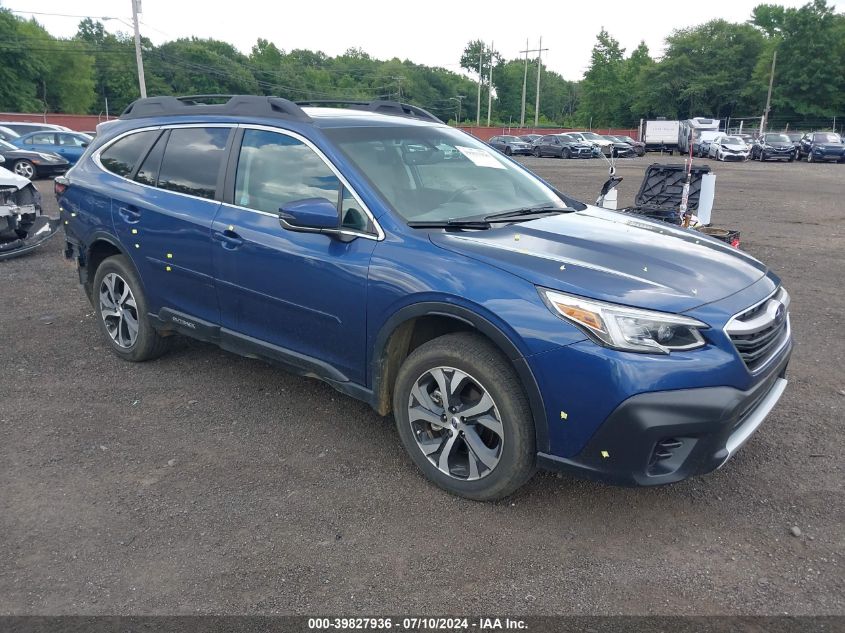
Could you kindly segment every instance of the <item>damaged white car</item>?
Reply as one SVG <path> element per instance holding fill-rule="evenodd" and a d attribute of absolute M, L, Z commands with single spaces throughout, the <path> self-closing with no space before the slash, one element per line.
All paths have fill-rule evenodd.
<path fill-rule="evenodd" d="M 1 260 L 25 254 L 40 246 L 43 242 L 56 233 L 60 220 L 50 218 L 42 214 L 41 195 L 35 187 L 28 179 L 18 175 L 0 166 L 0 261 Z M 0 156 L 0 165 L 3 160 Z"/>

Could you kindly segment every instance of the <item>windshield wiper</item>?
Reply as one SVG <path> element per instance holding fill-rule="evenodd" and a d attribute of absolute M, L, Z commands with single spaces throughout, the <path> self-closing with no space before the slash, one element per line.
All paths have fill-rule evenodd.
<path fill-rule="evenodd" d="M 484 230 L 490 228 L 490 223 L 483 219 L 462 220 L 458 219 L 451 219 L 447 220 L 419 221 L 411 221 L 406 224 L 412 228 L 463 228 Z"/>
<path fill-rule="evenodd" d="M 553 213 L 555 214 L 570 211 L 573 209 L 561 208 L 548 204 L 542 204 L 529 207 L 514 209 L 484 216 L 484 220 L 490 222 L 507 221 L 524 216 Z"/>

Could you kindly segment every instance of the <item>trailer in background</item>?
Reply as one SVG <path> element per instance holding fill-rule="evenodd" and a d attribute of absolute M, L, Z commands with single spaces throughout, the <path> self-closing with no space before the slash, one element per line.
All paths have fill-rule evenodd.
<path fill-rule="evenodd" d="M 664 152 L 671 154 L 678 149 L 679 128 L 680 122 L 676 120 L 669 120 L 657 119 L 659 120 L 643 121 L 640 122 L 640 139 L 645 145 L 645 150 L 653 152 L 657 151 Z"/>
<path fill-rule="evenodd" d="M 677 144 L 679 149 L 682 154 L 690 154 L 691 149 L 701 138 L 701 132 L 718 132 L 720 128 L 720 120 L 701 117 L 697 117 L 679 122 L 679 130 Z"/>

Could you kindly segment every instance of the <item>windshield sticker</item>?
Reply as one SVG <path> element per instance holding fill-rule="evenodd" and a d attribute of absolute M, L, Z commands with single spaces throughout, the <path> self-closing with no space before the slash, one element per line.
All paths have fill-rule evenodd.
<path fill-rule="evenodd" d="M 475 165 L 481 167 L 487 167 L 499 169 L 505 169 L 505 167 L 494 155 L 487 151 L 479 149 L 461 146 L 455 146 L 455 148 Z"/>

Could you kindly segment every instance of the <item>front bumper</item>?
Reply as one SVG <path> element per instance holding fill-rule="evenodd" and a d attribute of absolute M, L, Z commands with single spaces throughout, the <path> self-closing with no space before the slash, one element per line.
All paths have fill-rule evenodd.
<path fill-rule="evenodd" d="M 723 161 L 743 161 L 747 160 L 749 155 L 748 152 L 740 153 L 720 152 L 720 156 Z"/>
<path fill-rule="evenodd" d="M 66 163 L 64 164 L 54 164 L 42 163 L 35 166 L 37 177 L 46 177 L 60 175 L 64 174 L 70 169 L 70 165 Z"/>
<path fill-rule="evenodd" d="M 511 155 L 533 155 L 533 148 L 529 147 L 521 148 L 511 148 Z"/>
<path fill-rule="evenodd" d="M 795 154 L 794 149 L 785 149 L 781 150 L 763 150 L 761 152 L 763 160 L 771 160 L 776 159 L 789 160 L 794 159 Z"/>
<path fill-rule="evenodd" d="M 845 155 L 845 150 L 814 147 L 812 150 L 813 159 L 819 161 L 835 161 L 842 160 Z"/>
<path fill-rule="evenodd" d="M 724 386 L 651 392 L 632 396 L 617 407 L 578 454 L 570 458 L 538 453 L 538 465 L 548 469 L 568 471 L 590 478 L 617 484 L 646 486 L 672 483 L 719 468 L 746 442 L 777 403 L 787 384 L 786 372 L 791 350 L 791 343 L 767 378 L 746 391 Z"/>
<path fill-rule="evenodd" d="M 46 216 L 38 216 L 32 226 L 29 228 L 25 237 L 13 240 L 0 242 L 0 260 L 9 259 L 27 254 L 40 246 L 55 234 L 58 230 L 60 221 Z"/>

